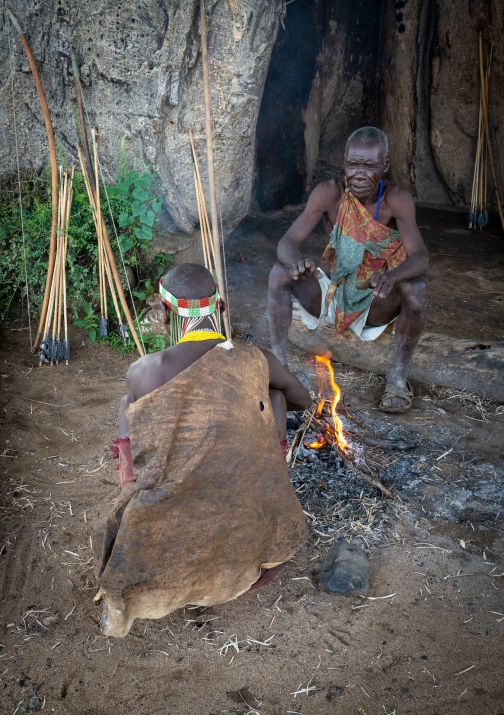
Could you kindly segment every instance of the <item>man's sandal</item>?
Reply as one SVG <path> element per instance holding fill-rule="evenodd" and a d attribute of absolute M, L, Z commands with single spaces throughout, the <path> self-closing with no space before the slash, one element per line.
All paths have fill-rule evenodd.
<path fill-rule="evenodd" d="M 379 404 L 379 408 L 382 412 L 392 414 L 400 414 L 406 412 L 412 405 L 414 394 L 409 382 L 407 382 L 406 388 L 401 388 L 391 383 L 387 383 L 386 387 Z M 387 400 L 394 397 L 397 397 L 405 400 L 405 404 L 395 407 L 391 406 L 389 407 L 383 404 L 385 400 Z"/>

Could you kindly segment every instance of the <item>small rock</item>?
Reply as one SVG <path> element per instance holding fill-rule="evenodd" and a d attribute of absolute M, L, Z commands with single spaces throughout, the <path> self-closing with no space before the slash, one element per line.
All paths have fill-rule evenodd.
<path fill-rule="evenodd" d="M 42 624 L 47 627 L 56 623 L 59 621 L 59 616 L 60 615 L 56 614 L 44 618 L 42 621 Z"/>
<path fill-rule="evenodd" d="M 367 558 L 363 550 L 359 545 L 350 543 L 346 541 L 339 541 L 329 550 L 323 563 L 319 575 L 321 585 L 324 591 L 341 594 L 366 592 L 369 587 L 369 570 Z"/>

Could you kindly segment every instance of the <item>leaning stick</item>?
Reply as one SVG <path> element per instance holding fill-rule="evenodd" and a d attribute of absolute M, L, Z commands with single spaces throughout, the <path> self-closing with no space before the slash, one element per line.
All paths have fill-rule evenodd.
<path fill-rule="evenodd" d="M 77 145 L 77 150 L 86 187 L 89 199 L 96 231 L 98 236 L 99 229 L 99 225 L 96 210 L 95 197 L 92 190 L 84 159 L 80 146 Z M 112 277 L 108 263 L 108 258 L 104 250 L 103 244 L 102 242 L 102 247 L 104 259 L 105 269 L 107 276 L 110 290 L 119 325 L 122 325 L 122 318 L 119 307 L 118 305 Z"/>
<path fill-rule="evenodd" d="M 97 218 L 97 222 L 96 226 L 97 230 L 98 250 L 99 285 L 100 295 L 100 307 L 101 311 L 100 332 L 101 337 L 104 329 L 104 336 L 108 329 L 106 326 L 107 317 L 106 313 L 106 285 L 105 280 L 104 257 L 102 230 L 100 193 L 98 184 L 96 185 L 95 192 L 95 209 Z M 92 128 L 93 152 L 95 175 L 98 176 L 98 158 L 97 149 L 99 137 L 95 128 Z"/>
<path fill-rule="evenodd" d="M 203 223 L 202 207 L 201 206 L 199 190 L 197 178 L 196 171 L 194 171 L 194 177 L 198 211 L 202 244 L 203 254 L 205 266 L 207 270 L 211 270 L 211 266 L 207 252 L 206 238 L 205 233 L 205 227 Z"/>
<path fill-rule="evenodd" d="M 63 269 L 63 300 L 64 322 L 64 339 L 62 355 L 67 365 L 70 357 L 70 348 L 68 338 L 68 327 L 67 304 L 66 279 L 66 262 L 68 242 L 69 221 L 73 194 L 73 184 L 75 165 L 72 163 L 70 175 L 70 189 L 67 207 L 64 250 Z"/>
<path fill-rule="evenodd" d="M 493 153 L 490 137 L 488 117 L 488 98 L 486 88 L 485 75 L 483 57 L 483 48 L 482 33 L 480 30 L 479 35 L 479 57 L 480 75 L 482 98 L 484 132 L 487 138 L 487 143 L 488 153 L 493 181 L 495 190 L 496 200 L 501 221 L 502 227 L 504 230 L 504 216 L 500 198 L 500 194 L 499 189 L 494 162 Z"/>
<path fill-rule="evenodd" d="M 215 270 L 215 256 L 210 227 L 208 219 L 202 185 L 195 174 L 196 191 L 197 195 L 198 209 L 200 217 L 200 225 L 203 245 L 208 257 L 208 264 L 207 268 L 212 271 Z"/>
<path fill-rule="evenodd" d="M 49 311 L 50 321 L 52 323 L 50 361 L 53 366 L 57 356 L 57 345 L 56 340 L 57 320 L 60 295 L 60 269 L 61 247 L 62 224 L 63 216 L 63 207 L 65 187 L 65 179 L 61 166 L 60 171 L 60 185 L 58 207 L 57 234 L 56 247 L 55 265 L 53 273 L 54 295 L 53 300 L 54 302 Z"/>
<path fill-rule="evenodd" d="M 103 214 L 97 217 L 101 219 L 102 237 L 115 283 L 120 302 L 129 327 L 137 348 L 141 356 L 144 356 L 144 351 L 139 341 L 138 337 L 125 297 L 112 248 L 110 242 Z M 99 191 L 98 175 L 97 178 L 97 195 Z M 98 141 L 98 136 L 96 133 L 96 141 Z"/>
<path fill-rule="evenodd" d="M 38 70 L 31 48 L 24 31 L 16 18 L 10 9 L 6 7 L 5 9 L 21 39 L 35 83 L 44 119 L 48 139 L 52 180 L 51 185 L 52 207 L 51 226 L 47 275 L 43 301 L 37 332 L 31 351 L 34 354 L 40 339 L 46 316 L 52 284 L 55 261 L 58 194 L 58 171 L 56 150 L 54 134 L 50 113 Z"/>
<path fill-rule="evenodd" d="M 94 192 L 96 188 L 96 180 L 90 153 L 86 127 L 84 112 L 82 93 L 80 83 L 80 75 L 75 54 L 72 51 L 71 56 L 72 70 L 74 78 L 79 115 L 82 138 L 88 172 L 93 190 Z"/>
<path fill-rule="evenodd" d="M 104 219 L 102 214 L 102 232 L 103 240 L 112 273 L 116 286 L 119 299 L 131 333 L 134 340 L 140 356 L 144 356 L 145 353 L 139 341 L 138 337 L 126 300 L 120 279 L 111 245 L 109 240 L 108 233 Z"/>
<path fill-rule="evenodd" d="M 212 233 L 210 227 L 208 216 L 206 208 L 205 199 L 202 185 L 200 180 L 198 186 L 199 201 L 202 208 L 202 214 L 204 230 L 204 234 L 207 247 L 207 251 L 210 257 L 211 256 L 213 261 L 213 265 L 215 265 L 215 255 L 214 246 L 212 238 Z"/>
<path fill-rule="evenodd" d="M 139 341 L 133 321 L 127 304 L 115 261 L 114 255 L 111 247 L 105 222 L 103 215 L 101 215 L 101 224 L 103 243 L 117 291 L 121 305 L 136 346 L 141 356 L 144 356 L 144 351 Z M 94 196 L 86 173 L 84 159 L 80 148 L 77 144 L 77 149 L 81 165 L 82 172 L 84 177 L 92 211 L 94 217 L 96 214 L 96 209 Z M 100 218 L 96 216 L 96 222 Z M 119 322 L 122 322 L 119 317 Z"/>
<path fill-rule="evenodd" d="M 114 287 L 114 284 L 108 259 L 104 251 L 104 267 L 106 274 L 112 299 L 118 320 L 120 325 L 122 323 L 120 311 Z M 104 282 L 105 280 L 105 274 L 104 276 Z"/>
<path fill-rule="evenodd" d="M 64 240 L 69 187 L 68 182 L 68 171 L 63 172 L 63 186 L 61 204 L 60 233 L 58 239 L 57 260 L 56 273 L 58 277 L 57 308 L 55 311 L 54 320 L 56 328 L 55 332 L 58 349 L 55 355 L 55 361 L 58 362 L 61 356 L 61 328 L 63 308 L 63 284 L 64 262 Z"/>
<path fill-rule="evenodd" d="M 196 190 L 199 216 L 203 242 L 210 257 L 210 247 L 214 265 L 215 263 L 215 255 L 213 241 L 207 214 L 198 161 L 195 149 L 192 131 L 188 130 L 192 153 L 194 166 Z M 208 269 L 211 265 L 209 260 L 209 264 Z"/>
<path fill-rule="evenodd" d="M 207 150 L 208 173 L 210 197 L 210 208 L 216 273 L 219 292 L 227 301 L 225 289 L 219 238 L 218 220 L 214 166 L 214 155 L 211 110 L 210 83 L 207 38 L 206 13 L 204 0 L 200 0 L 200 20 L 201 42 L 203 73 L 204 100 L 205 110 L 205 126 Z M 231 341 L 231 330 L 228 310 L 223 314 L 226 338 Z"/>

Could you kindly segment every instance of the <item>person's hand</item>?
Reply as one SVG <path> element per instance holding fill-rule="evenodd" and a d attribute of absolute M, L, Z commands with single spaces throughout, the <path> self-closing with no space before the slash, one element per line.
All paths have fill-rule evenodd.
<path fill-rule="evenodd" d="M 362 290 L 369 289 L 373 289 L 373 294 L 375 297 L 384 298 L 388 296 L 392 290 L 395 284 L 392 276 L 375 272 L 369 279 L 356 285 L 357 289 Z"/>
<path fill-rule="evenodd" d="M 314 275 L 317 268 L 313 260 L 309 258 L 303 258 L 289 267 L 293 280 L 297 280 L 300 275 L 305 275 L 310 276 Z"/>

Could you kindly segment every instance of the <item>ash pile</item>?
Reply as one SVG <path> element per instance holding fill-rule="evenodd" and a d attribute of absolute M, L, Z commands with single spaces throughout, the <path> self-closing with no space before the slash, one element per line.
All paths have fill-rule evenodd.
<path fill-rule="evenodd" d="M 351 439 L 351 421 L 341 415 L 342 423 L 348 446 L 346 458 L 327 441 L 320 446 L 320 431 L 305 429 L 311 415 L 304 413 L 289 413 L 287 423 L 290 461 L 289 468 L 290 478 L 308 521 L 311 537 L 316 542 L 328 543 L 328 538 L 354 540 L 362 540 L 367 547 L 373 542 L 399 538 L 394 527 L 398 517 L 411 509 L 409 504 L 400 497 L 399 490 L 408 489 L 418 471 L 415 467 L 419 457 L 387 452 L 383 449 L 363 444 Z M 387 498 L 379 488 L 369 481 L 375 481 L 394 494 L 394 499 Z M 398 440 L 395 432 L 388 435 L 390 441 L 413 447 L 414 443 Z"/>

